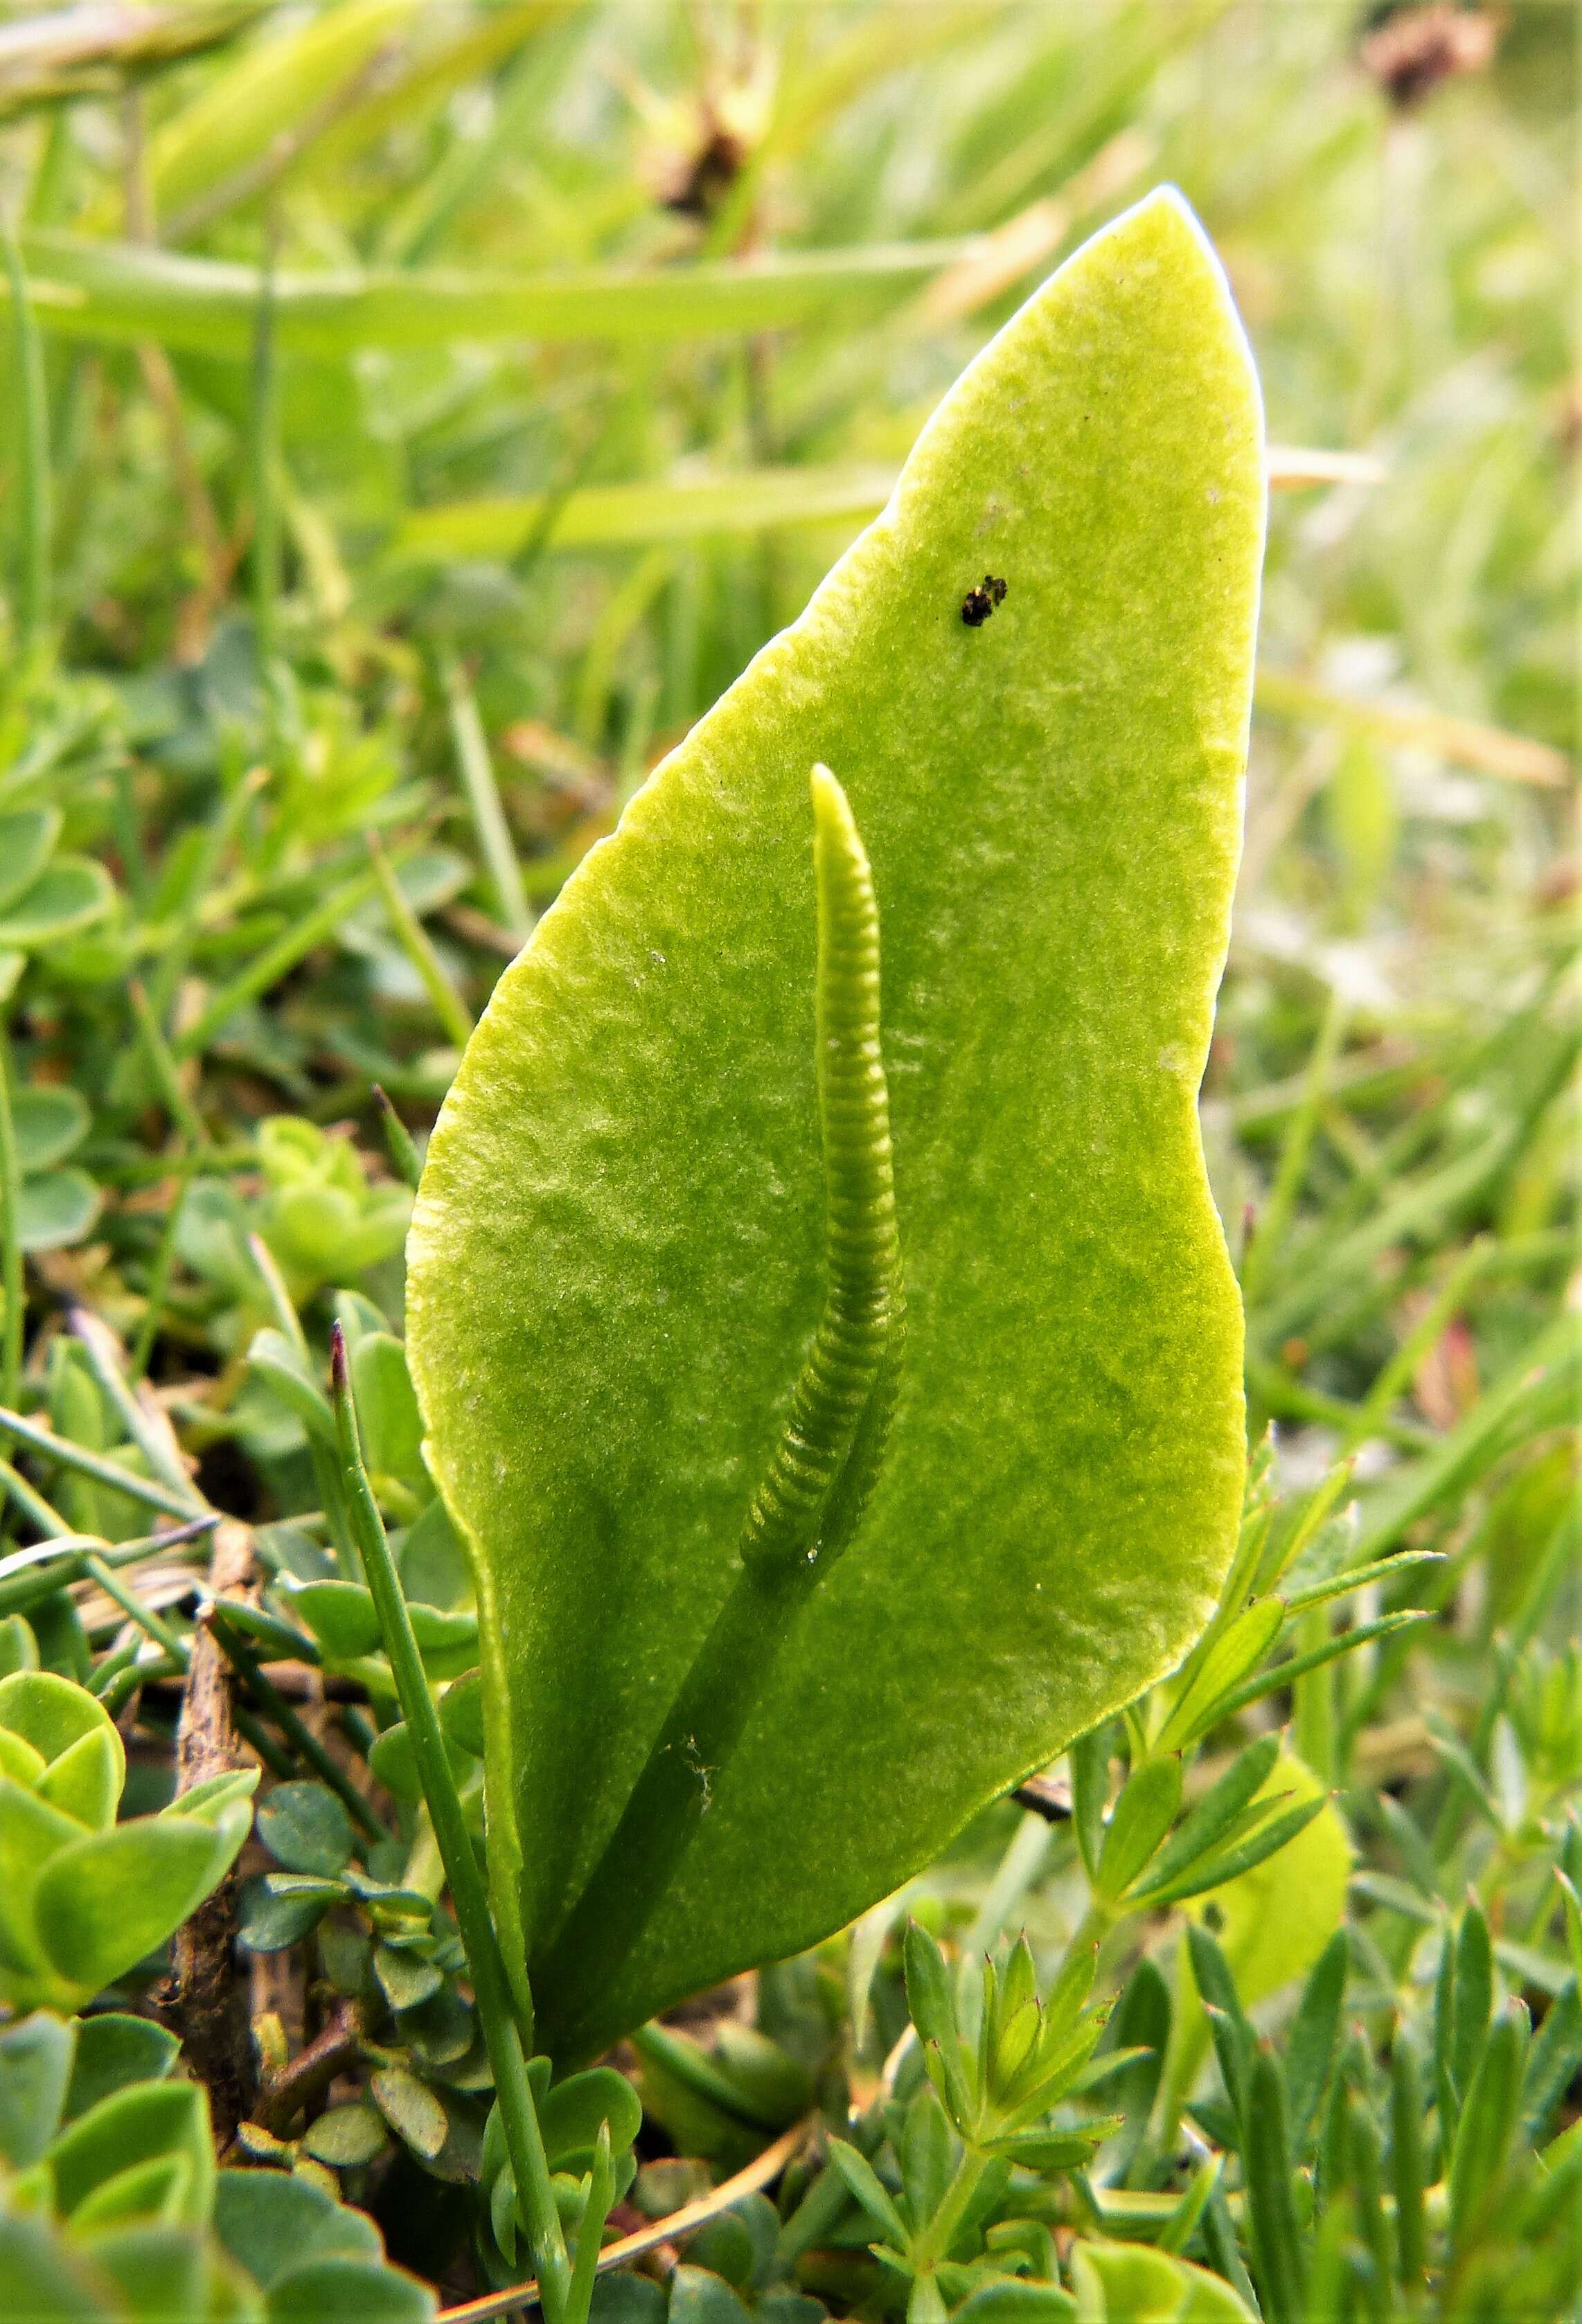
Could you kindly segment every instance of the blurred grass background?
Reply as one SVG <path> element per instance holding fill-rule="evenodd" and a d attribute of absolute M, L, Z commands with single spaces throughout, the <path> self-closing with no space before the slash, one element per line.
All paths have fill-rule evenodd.
<path fill-rule="evenodd" d="M 1161 178 L 1183 187 L 1223 254 L 1257 352 L 1285 483 L 1274 503 L 1243 890 L 1205 1109 L 1214 1179 L 1249 1297 L 1254 1426 L 1278 1416 L 1292 1474 L 1349 1448 L 1385 1527 L 1441 1511 L 1468 1539 L 1524 1478 L 1547 1517 L 1513 1535 L 1515 1568 L 1540 1555 L 1569 1492 L 1568 1376 L 1531 1370 L 1566 1284 L 1575 1165 L 1574 881 L 1566 810 L 1576 708 L 1574 466 L 1582 413 L 1571 376 L 1576 19 L 1563 0 L 1364 12 L 1327 0 L 921 0 L 751 5 L 355 0 L 318 7 L 216 4 L 0 20 L 0 136 L 15 327 L 0 327 L 7 594 L 0 771 L 0 968 L 23 1130 L 20 1206 L 41 1386 L 58 1303 L 85 1298 L 121 1332 L 237 1505 L 267 1511 L 291 1434 L 250 1397 L 240 1353 L 269 1307 L 244 1241 L 260 1222 L 309 1300 L 353 1246 L 282 1224 L 301 1183 L 335 1194 L 374 1288 L 397 1314 L 402 1197 L 379 1174 L 375 1083 L 421 1139 L 494 975 L 645 772 L 782 623 L 874 507 L 932 404 L 998 322 L 1074 242 Z M 22 1382 L 14 1297 L 5 1401 Z"/>
<path fill-rule="evenodd" d="M 1365 8 L 1355 0 L 338 0 L 0 11 L 0 1407 L 1 1532 L 105 1535 L 135 1593 L 41 1596 L 24 1549 L 0 1617 L 25 1599 L 42 1659 L 92 1682 L 133 1736 L 135 1800 L 168 1792 L 179 1664 L 142 1634 L 190 1604 L 202 1542 L 171 1553 L 115 1478 L 141 1469 L 251 1520 L 266 1563 L 335 1504 L 318 1436 L 331 1297 L 362 1331 L 400 1323 L 409 1172 L 495 977 L 634 788 L 806 596 L 877 506 L 929 410 L 998 323 L 1075 243 L 1161 179 L 1182 186 L 1223 254 L 1263 374 L 1275 491 L 1238 909 L 1202 1110 L 1211 1173 L 1247 1303 L 1251 1431 L 1276 1423 L 1279 1489 L 1356 1494 L 1355 1563 L 1408 1545 L 1448 1553 L 1357 1592 L 1358 1646 L 1292 1683 L 1291 1738 L 1346 1818 L 1354 2004 L 1378 2028 L 1426 2009 L 1442 1932 L 1473 1887 L 1507 1977 L 1540 2009 L 1567 1990 L 1553 1865 L 1582 1863 L 1582 1504 L 1577 1498 L 1575 468 L 1582 420 L 1574 369 L 1577 18 L 1566 0 Z M 1073 1849 L 1004 1800 L 925 1878 L 973 1948 L 1022 1914 L 1040 1945 L 1063 1945 L 1076 1909 Z M 428 1494 L 410 1392 L 376 1465 L 386 1514 L 405 1525 Z M 412 1526 L 402 1574 L 420 1601 L 462 1609 L 467 1577 Z M 412 2173 L 389 2181 L 392 2241 L 436 2273 Z M 1529 2255 L 1494 2242 L 1466 2297 L 1494 2282 L 1519 2307 Z M 1418 1607 L 1439 1618 L 1383 1637 L 1369 1618 Z M 1328 1642 L 1330 1608 L 1302 1617 L 1303 1651 Z M 855 1948 L 872 1979 L 888 1920 Z"/>

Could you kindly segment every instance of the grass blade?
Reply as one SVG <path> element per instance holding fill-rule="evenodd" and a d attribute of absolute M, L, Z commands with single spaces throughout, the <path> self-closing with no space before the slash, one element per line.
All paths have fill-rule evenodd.
<path fill-rule="evenodd" d="M 18 391 L 17 437 L 19 474 L 20 535 L 16 599 L 18 653 L 24 665 L 36 652 L 47 633 L 51 598 L 51 487 L 47 402 L 41 338 L 34 307 L 30 298 L 23 255 L 9 221 L 0 226 L 12 301 L 15 373 Z"/>

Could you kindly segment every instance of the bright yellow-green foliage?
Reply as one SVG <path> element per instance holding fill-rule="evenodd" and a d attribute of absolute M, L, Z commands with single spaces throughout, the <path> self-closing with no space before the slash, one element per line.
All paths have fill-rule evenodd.
<path fill-rule="evenodd" d="M 411 1240 L 410 1346 L 439 1477 L 474 1549 L 487 1656 L 492 1854 L 502 1913 L 540 1961 L 591 1870 L 730 1582 L 744 1516 L 775 1444 L 826 1295 L 813 1025 L 815 920 L 807 779 L 823 760 L 844 783 L 873 865 L 883 939 L 882 1019 L 909 1329 L 899 1403 L 880 1485 L 849 1552 L 813 1594 L 727 1766 L 698 1769 L 708 1803 L 679 1874 L 608 2001 L 607 2033 L 735 1969 L 812 1942 L 926 1862 L 978 1805 L 1170 1667 L 1207 1618 L 1235 1536 L 1244 1474 L 1240 1305 L 1203 1171 L 1195 1110 L 1236 861 L 1264 500 L 1260 404 L 1248 352 L 1217 264 L 1180 199 L 1166 192 L 1130 211 L 1063 266 L 974 364 L 921 436 L 889 508 L 639 796 L 499 984 L 436 1130 Z M 989 574 L 1007 587 L 976 627 L 962 604 Z M 558 1997 L 538 1994 L 550 2044 Z"/>
<path fill-rule="evenodd" d="M 235 1859 L 248 1834 L 256 1770 L 218 1775 L 190 1789 L 161 1814 L 116 1821 L 127 1763 L 119 1731 L 89 1691 L 56 1674 L 28 1668 L 0 1678 L 0 2000 L 20 2014 L 33 2008 L 76 2009 L 154 1950 L 217 1886 Z"/>
<path fill-rule="evenodd" d="M 1309 1971 L 1343 1920 L 1353 1856 L 1344 1826 L 1333 1805 L 1328 1805 L 1284 1849 L 1188 1907 L 1196 1918 L 1215 1908 L 1211 1923 L 1235 1977 L 1238 1994 L 1246 2008 Z M 1283 1752 L 1258 1797 L 1283 1797 L 1293 1806 L 1317 1796 L 1322 1788 L 1310 1770 L 1292 1754 Z M 1190 1977 L 1189 1959 L 1183 1946 L 1184 1975 Z"/>

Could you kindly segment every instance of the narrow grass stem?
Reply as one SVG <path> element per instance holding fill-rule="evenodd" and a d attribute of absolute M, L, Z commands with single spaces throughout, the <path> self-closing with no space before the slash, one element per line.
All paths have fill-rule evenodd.
<path fill-rule="evenodd" d="M 527 2069 L 526 2055 L 488 1902 L 412 1627 L 365 1467 L 339 1324 L 332 1332 L 332 1399 L 344 1480 L 356 1538 L 375 1603 L 470 1970 L 477 2012 L 494 2075 L 506 2146 L 539 2275 L 541 2300 L 549 2324 L 565 2324 L 572 2274 Z"/>
<path fill-rule="evenodd" d="M 290 1781 L 296 1775 L 296 1764 L 290 1754 L 269 1732 L 266 1727 L 242 1705 L 233 1707 L 232 1718 L 237 1731 L 259 1757 L 266 1768 L 280 1780 Z"/>
<path fill-rule="evenodd" d="M 1309 1157 L 1346 1028 L 1347 1010 L 1338 995 L 1332 994 L 1308 1069 L 1302 1102 L 1291 1120 L 1282 1142 L 1272 1186 L 1242 1262 L 1243 1296 L 1250 1312 L 1261 1292 L 1272 1259 L 1288 1231 L 1305 1176 Z"/>
<path fill-rule="evenodd" d="M 28 1549 L 13 1552 L 0 1562 L 0 1618 L 23 1610 L 85 1576 L 90 1554 L 110 1570 L 119 1570 L 166 1550 L 181 1546 L 208 1531 L 221 1520 L 212 1512 L 169 1533 L 147 1536 L 114 1545 L 72 1534 L 48 1505 L 31 1496 L 37 1508 L 30 1508 L 21 1496 L 14 1496 L 15 1472 L 0 1462 L 4 1483 L 36 1525 L 42 1511 L 52 1519 L 46 1540 Z"/>
<path fill-rule="evenodd" d="M 371 868 L 347 881 L 253 959 L 245 969 L 213 994 L 196 1019 L 174 1043 L 174 1055 L 180 1059 L 200 1053 L 233 1014 L 271 988 L 318 945 L 332 935 L 357 906 L 378 889 L 377 876 Z M 401 850 L 394 860 L 400 862 L 412 849 Z"/>
<path fill-rule="evenodd" d="M 194 1515 L 205 1509 L 206 1502 L 182 1464 L 163 1414 L 146 1410 L 129 1384 L 120 1363 L 118 1342 L 99 1318 L 84 1308 L 72 1309 L 69 1318 L 72 1333 L 83 1349 L 96 1381 L 156 1477 L 186 1499 Z"/>
<path fill-rule="evenodd" d="M 21 530 L 16 592 L 18 655 L 23 668 L 30 666 L 46 637 L 50 614 L 51 503 L 48 411 L 42 342 L 29 295 L 23 263 L 13 227 L 7 220 L 0 228 L 13 308 L 14 342 L 20 404 L 19 449 Z"/>
<path fill-rule="evenodd" d="M 33 1451 L 144 1506 L 183 1520 L 194 1515 L 190 1494 L 180 1494 L 156 1480 L 138 1476 L 113 1462 L 56 1434 L 39 1424 L 9 1408 L 0 1407 L 0 1429 Z"/>
<path fill-rule="evenodd" d="M 49 1503 L 11 1462 L 0 1458 L 0 1488 L 38 1530 L 48 1537 L 59 1538 L 73 1536 L 74 1529 L 64 1517 Z M 5 1561 L 5 1568 L 12 1566 L 12 1558 Z"/>
<path fill-rule="evenodd" d="M 357 1566 L 346 1498 L 338 1466 L 329 1448 L 311 1431 L 309 1437 L 309 1452 L 332 1545 L 346 1579 L 356 1579 Z M 269 1298 L 276 1326 L 303 1360 L 309 1360 L 308 1342 L 293 1299 L 274 1255 L 262 1236 L 254 1232 L 247 1237 L 248 1249 Z"/>
<path fill-rule="evenodd" d="M 369 830 L 365 840 L 393 930 L 425 989 L 440 1024 L 458 1047 L 465 1047 L 473 1029 L 473 1020 L 452 983 L 433 945 L 390 865 L 377 835 Z"/>
<path fill-rule="evenodd" d="M 266 215 L 264 256 L 253 337 L 248 444 L 253 521 L 250 561 L 257 658 L 270 731 L 275 725 L 279 576 L 279 513 L 275 475 L 278 432 L 278 383 L 275 344 L 277 224 L 273 203 Z"/>
<path fill-rule="evenodd" d="M 134 978 L 127 986 L 128 998 L 138 1036 L 161 1097 L 171 1118 L 196 1150 L 209 1145 L 208 1132 L 190 1096 L 181 1085 L 180 1069 L 141 982 Z"/>
<path fill-rule="evenodd" d="M 201 1156 L 190 1151 L 172 1165 L 176 1183 L 147 1277 L 144 1311 L 127 1356 L 127 1378 L 134 1385 L 146 1375 L 163 1318 L 165 1303 L 174 1266 L 183 1206 Z"/>
<path fill-rule="evenodd" d="M 385 1090 L 377 1083 L 373 1087 L 373 1095 L 379 1111 L 381 1128 L 389 1158 L 399 1177 L 412 1190 L 416 1190 L 421 1176 L 421 1163 L 415 1144 Z"/>
<path fill-rule="evenodd" d="M 300 1356 L 308 1356 L 308 1343 L 298 1312 L 275 1257 L 263 1236 L 254 1231 L 247 1236 L 247 1250 L 265 1290 L 276 1326 Z"/>
<path fill-rule="evenodd" d="M 161 1648 L 184 1672 L 188 1666 L 190 1653 L 186 1642 L 153 1609 L 144 1605 L 129 1583 L 123 1582 L 101 1556 L 92 1552 L 83 1554 L 84 1572 L 116 1604 L 142 1633 Z"/>
<path fill-rule="evenodd" d="M 130 1660 L 97 1692 L 102 1706 L 112 1720 L 117 1719 L 131 1699 L 144 1686 L 157 1680 L 180 1678 L 185 1675 L 185 1665 L 164 1655 L 147 1662 L 138 1661 L 135 1649 Z"/>
<path fill-rule="evenodd" d="M 1461 1305 L 1466 1291 L 1490 1259 L 1494 1247 L 1492 1238 L 1483 1237 L 1464 1251 L 1409 1334 L 1381 1370 L 1344 1434 L 1337 1455 L 1344 1457 L 1377 1431 L 1387 1417 L 1396 1397 Z"/>
<path fill-rule="evenodd" d="M 521 871 L 504 812 L 486 739 L 473 694 L 459 665 L 452 661 L 444 666 L 443 678 L 454 754 L 500 921 L 521 944 L 530 936 L 535 921 L 524 892 Z"/>

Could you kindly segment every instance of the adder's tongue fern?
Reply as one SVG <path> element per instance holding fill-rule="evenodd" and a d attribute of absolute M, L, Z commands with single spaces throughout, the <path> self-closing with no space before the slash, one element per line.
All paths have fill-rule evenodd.
<path fill-rule="evenodd" d="M 818 1090 L 826 1190 L 825 1303 L 779 1443 L 750 1506 L 739 1545 L 742 1568 L 671 1704 L 611 1840 L 547 1954 L 532 1969 L 547 2031 L 562 2063 L 597 2052 L 620 2010 L 615 1977 L 672 1879 L 795 1618 L 819 1579 L 853 1538 L 880 1472 L 899 1386 L 903 1307 L 886 1088 L 881 1051 L 878 911 L 870 866 L 842 787 L 826 767 L 812 770 L 819 945 L 816 1001 Z"/>

